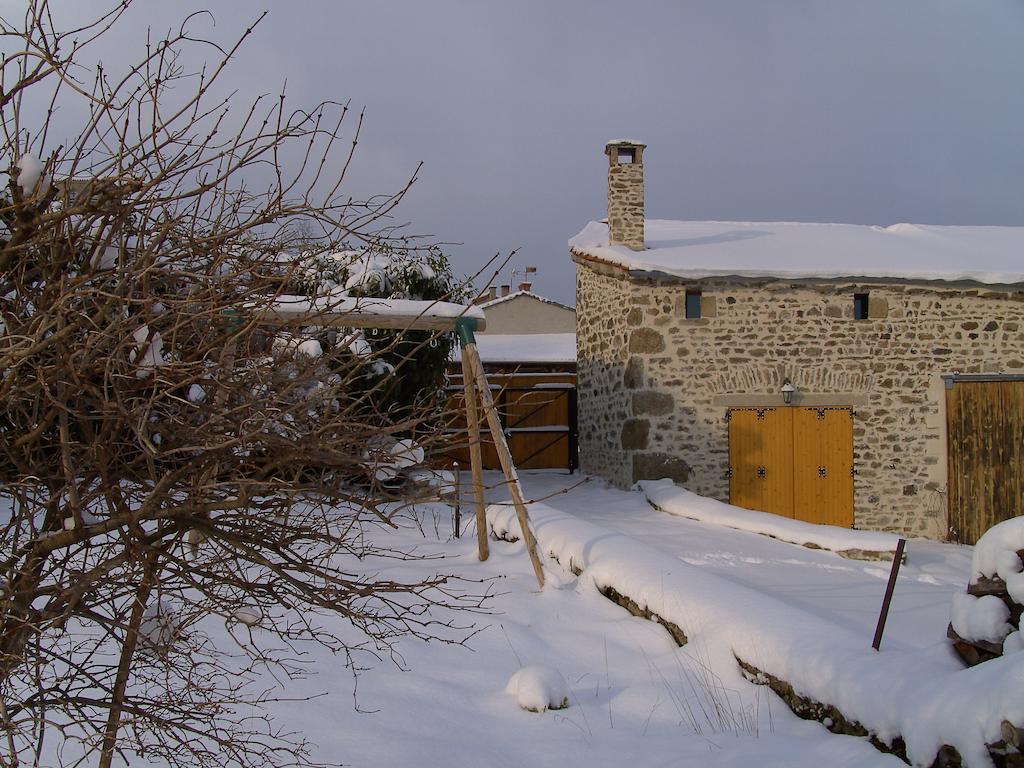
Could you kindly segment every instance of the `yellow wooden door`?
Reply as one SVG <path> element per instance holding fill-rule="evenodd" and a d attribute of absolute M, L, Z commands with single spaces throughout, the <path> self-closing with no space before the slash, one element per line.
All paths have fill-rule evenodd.
<path fill-rule="evenodd" d="M 730 479 L 730 503 L 744 508 L 770 512 L 789 517 L 793 517 L 793 430 L 792 409 L 786 408 L 731 409 L 729 423 Z"/>
<path fill-rule="evenodd" d="M 853 467 L 852 411 L 848 408 L 824 407 L 793 408 L 793 486 L 794 490 L 793 515 L 796 519 L 808 522 L 845 527 L 853 527 Z"/>

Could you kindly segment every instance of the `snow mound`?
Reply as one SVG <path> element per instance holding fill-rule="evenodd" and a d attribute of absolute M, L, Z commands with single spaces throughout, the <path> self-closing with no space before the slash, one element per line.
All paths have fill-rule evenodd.
<path fill-rule="evenodd" d="M 657 508 L 668 513 L 696 520 L 769 536 L 790 543 L 828 550 L 853 558 L 875 558 L 884 554 L 891 559 L 898 543 L 898 537 L 892 534 L 870 531 L 860 531 L 833 526 L 813 524 L 791 519 L 768 513 L 744 509 L 698 495 L 675 485 L 671 480 L 642 481 L 638 484 L 649 502 Z"/>
<path fill-rule="evenodd" d="M 1012 628 L 1008 621 L 1010 617 L 1010 610 L 1004 602 L 994 595 L 987 595 L 979 597 L 968 594 L 956 594 L 953 598 L 951 614 L 951 624 L 958 635 L 965 640 L 995 642 L 1001 642 L 1005 636 L 1009 634 Z"/>
<path fill-rule="evenodd" d="M 531 665 L 520 669 L 511 677 L 505 689 L 506 692 L 514 697 L 521 708 L 533 712 L 541 712 L 547 709 L 563 709 L 568 707 L 568 689 L 564 679 L 558 671 L 541 665 Z"/>
<path fill-rule="evenodd" d="M 1024 565 L 1018 552 L 1024 551 L 1024 517 L 1015 517 L 997 524 L 988 530 L 979 540 L 975 546 L 972 562 L 972 583 L 976 583 L 979 578 L 1000 578 L 1007 584 L 1007 591 L 1011 598 L 1019 604 L 1024 604 Z"/>

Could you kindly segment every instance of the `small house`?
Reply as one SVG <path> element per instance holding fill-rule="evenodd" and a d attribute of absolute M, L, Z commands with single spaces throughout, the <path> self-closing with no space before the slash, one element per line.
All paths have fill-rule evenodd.
<path fill-rule="evenodd" d="M 477 349 L 492 389 L 492 394 L 515 464 L 522 469 L 563 469 L 573 472 L 577 467 L 576 320 L 573 308 L 534 293 L 529 283 L 522 283 L 514 293 L 506 286 L 491 288 L 475 304 L 484 311 L 487 321 L 486 330 L 476 335 Z M 451 429 L 454 434 L 465 434 L 461 416 L 463 384 L 461 366 L 454 362 L 449 369 L 449 388 L 453 397 L 451 410 L 458 415 Z M 500 465 L 493 446 L 485 435 L 481 455 L 486 469 L 497 469 Z M 461 444 L 448 454 L 463 465 L 468 465 L 468 448 Z"/>

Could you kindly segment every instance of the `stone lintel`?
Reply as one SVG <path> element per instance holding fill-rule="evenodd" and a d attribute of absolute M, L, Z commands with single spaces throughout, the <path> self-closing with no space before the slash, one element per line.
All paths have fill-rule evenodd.
<path fill-rule="evenodd" d="M 841 406 L 849 406 L 853 407 L 866 406 L 870 403 L 868 393 L 840 393 L 834 394 L 822 393 L 818 394 L 797 392 L 793 398 L 792 407 Z M 715 395 L 712 400 L 712 405 L 720 407 L 772 407 L 785 406 L 782 395 L 778 393 L 737 393 Z"/>

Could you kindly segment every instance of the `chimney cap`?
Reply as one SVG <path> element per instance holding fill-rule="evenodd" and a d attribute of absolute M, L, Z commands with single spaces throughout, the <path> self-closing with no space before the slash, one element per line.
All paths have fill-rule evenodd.
<path fill-rule="evenodd" d="M 640 148 L 642 149 L 647 147 L 645 143 L 627 139 L 614 139 L 607 142 L 605 146 L 605 151 L 607 155 L 613 148 L 626 147 Z"/>

